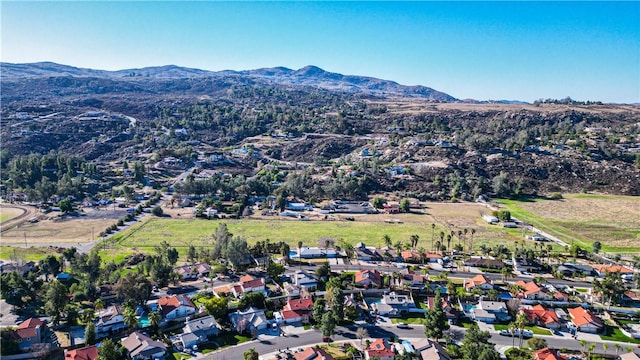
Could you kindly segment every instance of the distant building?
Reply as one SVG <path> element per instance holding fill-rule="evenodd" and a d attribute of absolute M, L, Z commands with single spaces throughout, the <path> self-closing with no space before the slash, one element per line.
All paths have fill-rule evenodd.
<path fill-rule="evenodd" d="M 595 333 L 599 332 L 603 329 L 604 325 L 601 319 L 594 314 L 589 311 L 581 307 L 568 309 L 571 320 L 572 327 L 582 332 Z"/>
<path fill-rule="evenodd" d="M 133 360 L 160 359 L 165 357 L 167 353 L 167 345 L 160 341 L 155 341 L 146 335 L 137 331 L 130 334 L 129 336 L 122 340 L 122 345 L 126 350 L 129 357 Z"/>

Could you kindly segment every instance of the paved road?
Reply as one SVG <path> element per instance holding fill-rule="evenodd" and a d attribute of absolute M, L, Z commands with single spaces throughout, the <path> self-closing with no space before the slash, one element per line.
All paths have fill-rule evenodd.
<path fill-rule="evenodd" d="M 253 347 L 258 353 L 263 355 L 286 349 L 295 350 L 321 342 L 322 336 L 320 330 L 313 329 L 302 333 L 286 337 L 262 336 L 258 340 L 245 343 L 199 357 L 203 359 L 230 360 L 243 359 L 243 352 Z M 359 326 L 366 327 L 371 338 L 389 338 L 393 336 L 402 339 L 415 339 L 424 338 L 423 325 L 412 325 L 412 329 L 399 329 L 392 325 L 376 325 L 364 324 L 336 328 L 336 334 L 332 337 L 333 341 L 359 341 L 356 335 L 356 331 Z M 545 338 L 550 347 L 558 349 L 581 350 L 580 342 L 568 336 L 539 336 Z M 503 349 L 511 346 L 514 339 L 510 337 L 501 336 L 494 330 L 491 335 L 491 342 L 495 344 L 497 349 Z M 465 329 L 453 326 L 451 330 L 453 341 L 461 341 L 464 335 Z M 604 353 L 602 346 L 603 341 L 597 341 L 594 352 Z M 623 351 L 630 346 L 640 350 L 632 344 L 621 343 Z M 614 342 L 607 342 L 609 346 L 609 354 L 616 350 L 613 346 Z M 515 341 L 516 347 L 518 342 L 516 337 Z"/>

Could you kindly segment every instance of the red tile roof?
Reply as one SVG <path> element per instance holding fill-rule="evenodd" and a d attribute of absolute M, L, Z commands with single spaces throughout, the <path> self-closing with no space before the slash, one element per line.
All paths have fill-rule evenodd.
<path fill-rule="evenodd" d="M 327 353 L 321 348 L 317 348 L 309 347 L 303 351 L 295 354 L 294 355 L 295 360 L 305 360 L 318 359 L 335 360 L 331 355 Z"/>
<path fill-rule="evenodd" d="M 622 274 L 632 274 L 633 272 L 632 270 L 619 265 L 595 265 L 592 267 L 600 273 L 607 272 L 618 272 Z"/>
<path fill-rule="evenodd" d="M 572 319 L 572 322 L 577 326 L 581 326 L 589 324 L 592 324 L 597 327 L 602 327 L 603 325 L 602 320 L 595 315 L 581 307 L 578 307 L 569 309 L 569 313 Z"/>
<path fill-rule="evenodd" d="M 286 308 L 289 310 L 308 310 L 313 309 L 314 304 L 312 300 L 307 298 L 303 299 L 290 300 L 287 303 Z"/>
<path fill-rule="evenodd" d="M 533 358 L 536 360 L 567 360 L 567 358 L 566 357 L 561 355 L 557 352 L 548 348 L 544 348 L 537 351 L 533 352 Z"/>
<path fill-rule="evenodd" d="M 297 311 L 288 310 L 284 310 L 282 311 L 281 312 L 282 318 L 286 320 L 302 317 L 302 315 L 301 313 Z"/>
<path fill-rule="evenodd" d="M 44 321 L 41 320 L 37 318 L 29 318 L 18 325 L 18 329 L 33 328 L 37 327 L 35 326 L 40 326 L 44 324 Z"/>
<path fill-rule="evenodd" d="M 529 309 L 522 309 L 522 311 L 527 317 L 531 321 L 536 321 L 536 320 L 540 323 L 547 325 L 554 323 L 558 323 L 559 320 L 555 311 L 546 309 L 541 305 L 536 305 Z"/>
<path fill-rule="evenodd" d="M 465 288 L 468 289 L 485 284 L 492 284 L 491 280 L 490 280 L 483 275 L 482 274 L 478 274 L 469 280 L 465 283 Z"/>
<path fill-rule="evenodd" d="M 161 309 L 162 314 L 166 315 L 181 306 L 185 306 L 190 307 L 195 309 L 197 307 L 193 303 L 190 298 L 184 295 L 175 295 L 171 296 L 167 296 L 163 297 L 158 300 L 158 305 Z"/>
<path fill-rule="evenodd" d="M 377 339 L 372 342 L 366 350 L 370 358 L 375 357 L 386 357 L 395 355 L 394 351 L 389 347 L 384 339 Z"/>
<path fill-rule="evenodd" d="M 98 351 L 97 346 L 94 345 L 78 349 L 65 351 L 65 360 L 96 360 L 98 356 Z"/>
<path fill-rule="evenodd" d="M 380 273 L 376 270 L 362 270 L 358 272 L 357 272 L 355 276 L 355 282 L 358 283 L 368 280 L 376 284 L 376 285 L 380 285 L 381 283 L 381 277 Z"/>

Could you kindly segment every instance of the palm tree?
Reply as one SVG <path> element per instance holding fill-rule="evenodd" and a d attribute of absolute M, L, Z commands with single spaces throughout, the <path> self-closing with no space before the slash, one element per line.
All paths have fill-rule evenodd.
<path fill-rule="evenodd" d="M 608 347 L 609 349 L 609 345 L 607 343 L 603 343 L 602 346 L 604 350 L 604 357 L 606 358 Z"/>
<path fill-rule="evenodd" d="M 385 246 L 391 248 L 392 244 L 392 241 L 389 235 L 385 234 L 384 236 L 383 234 L 383 240 L 385 244 Z"/>
<path fill-rule="evenodd" d="M 94 306 L 96 311 L 100 311 L 100 310 L 104 309 L 104 303 L 102 299 L 98 299 L 94 302 Z"/>
<path fill-rule="evenodd" d="M 511 322 L 509 325 L 508 330 L 511 335 L 512 339 L 512 347 L 515 347 L 515 333 L 517 326 L 514 324 L 516 323 Z"/>
<path fill-rule="evenodd" d="M 585 350 L 587 342 L 586 340 L 581 340 L 579 341 L 581 349 L 581 351 L 584 358 L 585 352 Z"/>
<path fill-rule="evenodd" d="M 431 244 L 431 251 L 433 251 L 434 240 L 435 236 L 435 227 L 436 227 L 435 223 L 432 223 L 431 226 L 432 231 Z"/>
<path fill-rule="evenodd" d="M 519 330 L 519 348 L 523 347 L 522 346 L 523 340 L 523 332 L 525 327 L 527 323 L 527 318 L 525 314 L 523 313 L 519 313 L 516 317 L 515 324 L 516 326 Z"/>
<path fill-rule="evenodd" d="M 302 241 L 298 241 L 297 246 L 298 244 L 298 263 L 299 261 L 300 271 L 301 269 L 302 262 L 301 259 L 301 248 L 303 244 L 303 242 Z"/>
<path fill-rule="evenodd" d="M 596 345 L 595 343 L 591 343 L 588 348 L 588 358 L 591 358 L 593 350 L 595 349 Z"/>
<path fill-rule="evenodd" d="M 501 270 L 502 277 L 502 281 L 505 282 L 506 280 L 506 279 L 514 277 L 513 276 L 513 268 L 512 270 L 511 266 L 504 266 Z"/>
<path fill-rule="evenodd" d="M 411 245 L 412 249 L 416 250 L 415 249 L 419 241 L 419 235 L 417 235 L 415 234 L 410 236 Z"/>
<path fill-rule="evenodd" d="M 436 247 L 436 252 L 440 253 L 438 252 L 440 252 L 440 247 L 441 249 L 442 243 L 440 241 L 436 241 L 435 245 Z"/>
<path fill-rule="evenodd" d="M 447 235 L 446 237 L 447 243 L 447 249 L 450 253 L 451 249 L 450 245 L 452 238 L 452 236 L 451 235 Z"/>
<path fill-rule="evenodd" d="M 470 247 L 469 251 L 472 252 L 473 248 L 474 238 L 475 232 L 476 234 L 476 230 L 477 229 L 473 228 L 471 230 L 471 240 Z"/>
<path fill-rule="evenodd" d="M 458 230 L 457 234 L 458 240 L 458 244 L 460 245 L 462 238 L 463 231 L 462 230 Z"/>
<path fill-rule="evenodd" d="M 444 242 L 445 235 L 444 231 L 441 231 L 439 235 L 440 239 L 440 244 L 442 245 Z M 437 249 L 439 252 L 440 248 L 440 247 L 438 247 Z"/>
<path fill-rule="evenodd" d="M 615 342 L 614 347 L 616 350 L 616 357 L 618 356 L 619 352 L 622 347 L 620 344 L 616 343 Z"/>
<path fill-rule="evenodd" d="M 161 320 L 161 315 L 156 311 L 151 311 L 148 315 L 148 319 L 151 326 L 153 326 L 155 333 L 157 334 L 159 329 L 159 325 Z"/>
<path fill-rule="evenodd" d="M 134 309 L 131 307 L 127 307 L 124 312 L 123 315 L 123 319 L 124 323 L 128 326 L 131 332 L 133 332 L 136 328 L 138 324 L 138 319 L 136 316 Z"/>

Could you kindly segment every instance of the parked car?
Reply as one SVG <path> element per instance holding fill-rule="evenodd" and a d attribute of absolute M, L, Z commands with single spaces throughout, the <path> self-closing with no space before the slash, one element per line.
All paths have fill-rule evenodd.
<path fill-rule="evenodd" d="M 512 336 L 511 332 L 507 330 L 500 330 L 499 333 L 499 335 L 506 336 Z"/>

